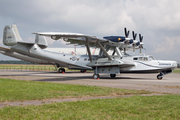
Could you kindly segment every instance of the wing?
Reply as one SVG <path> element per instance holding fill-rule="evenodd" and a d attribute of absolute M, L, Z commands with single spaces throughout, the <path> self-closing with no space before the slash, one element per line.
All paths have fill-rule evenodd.
<path fill-rule="evenodd" d="M 105 39 L 101 39 L 94 36 L 91 36 L 78 33 L 70 33 L 54 32 L 41 32 L 39 33 L 34 33 L 32 34 L 36 34 L 40 35 L 50 37 L 54 40 L 57 40 L 62 39 L 66 42 L 69 42 L 69 44 L 85 45 L 87 45 L 87 39 L 89 43 L 90 48 L 91 47 L 99 47 L 99 44 L 98 46 L 97 41 L 101 43 L 103 45 L 114 46 L 112 47 L 117 46 L 124 44 L 125 43 L 118 43 L 117 45 L 117 42 L 113 42 L 109 40 Z"/>

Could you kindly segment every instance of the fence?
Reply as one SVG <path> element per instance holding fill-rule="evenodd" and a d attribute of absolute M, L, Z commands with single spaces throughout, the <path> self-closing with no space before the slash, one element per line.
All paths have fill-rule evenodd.
<path fill-rule="evenodd" d="M 0 66 L 0 71 L 56 71 L 58 70 L 54 67 L 50 66 Z"/>

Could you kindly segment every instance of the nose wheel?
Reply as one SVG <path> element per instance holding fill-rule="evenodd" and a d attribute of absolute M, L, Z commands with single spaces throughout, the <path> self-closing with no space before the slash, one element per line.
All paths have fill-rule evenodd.
<path fill-rule="evenodd" d="M 158 80 L 162 80 L 163 79 L 163 75 L 159 74 L 158 73 L 157 78 Z"/>

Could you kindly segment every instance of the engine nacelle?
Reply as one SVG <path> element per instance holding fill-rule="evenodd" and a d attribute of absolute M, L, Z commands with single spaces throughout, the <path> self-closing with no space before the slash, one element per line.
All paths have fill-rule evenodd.
<path fill-rule="evenodd" d="M 121 36 L 107 36 L 102 38 L 109 40 L 113 42 L 124 42 L 122 41 L 126 40 L 126 38 Z"/>
<path fill-rule="evenodd" d="M 51 39 L 56 40 L 58 40 L 62 37 L 56 36 L 51 36 Z"/>

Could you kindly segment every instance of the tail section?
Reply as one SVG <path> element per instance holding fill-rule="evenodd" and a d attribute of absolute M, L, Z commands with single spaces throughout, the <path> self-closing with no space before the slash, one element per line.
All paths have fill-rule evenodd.
<path fill-rule="evenodd" d="M 10 25 L 5 26 L 3 36 L 3 44 L 7 46 L 12 46 L 16 44 L 18 43 L 16 42 L 20 42 L 23 41 L 20 36 L 16 25 L 14 23 L 11 27 Z"/>
<path fill-rule="evenodd" d="M 43 36 L 39 36 L 41 35 L 36 34 L 35 41 L 35 43 L 41 47 L 43 49 L 48 47 L 48 44 L 45 37 Z"/>
<path fill-rule="evenodd" d="M 5 26 L 3 36 L 3 44 L 7 46 L 12 46 L 18 44 L 16 43 L 23 44 L 30 44 L 32 45 L 36 43 L 40 47 L 43 49 L 48 47 L 48 44 L 45 37 L 43 36 L 39 36 L 41 35 L 36 34 L 35 43 L 29 43 L 22 40 L 20 36 L 16 25 L 14 23 L 11 27 L 10 25 Z"/>

